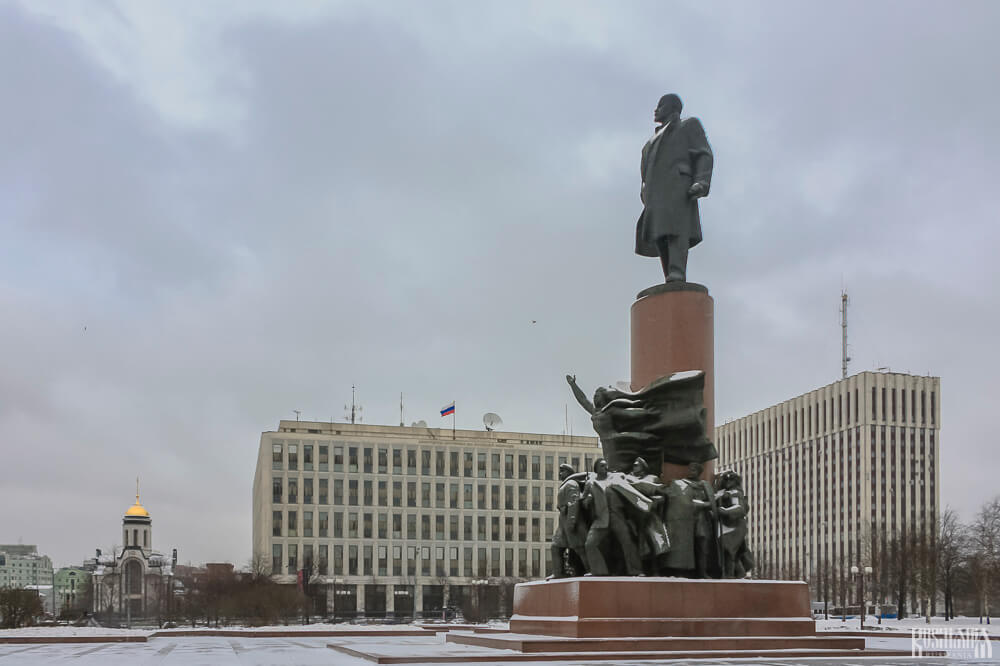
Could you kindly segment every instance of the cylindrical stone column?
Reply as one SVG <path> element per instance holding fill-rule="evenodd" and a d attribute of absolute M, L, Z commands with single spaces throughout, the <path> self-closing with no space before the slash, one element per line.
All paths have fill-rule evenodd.
<path fill-rule="evenodd" d="M 705 372 L 704 402 L 706 410 L 706 436 L 714 442 L 714 302 L 704 285 L 687 282 L 669 282 L 642 290 L 631 307 L 631 387 L 633 391 L 639 390 L 661 376 L 691 370 L 699 370 Z M 664 462 L 662 472 L 664 482 L 686 476 L 686 468 L 680 465 Z M 714 477 L 714 460 L 705 464 L 703 478 L 710 480 Z"/>

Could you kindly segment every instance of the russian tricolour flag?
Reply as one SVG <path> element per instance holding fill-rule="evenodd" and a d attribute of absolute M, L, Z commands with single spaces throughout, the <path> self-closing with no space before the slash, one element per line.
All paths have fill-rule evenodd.
<path fill-rule="evenodd" d="M 454 401 L 448 405 L 447 405 L 440 410 L 440 413 L 442 417 L 449 415 L 453 415 L 455 412 L 455 403 Z"/>

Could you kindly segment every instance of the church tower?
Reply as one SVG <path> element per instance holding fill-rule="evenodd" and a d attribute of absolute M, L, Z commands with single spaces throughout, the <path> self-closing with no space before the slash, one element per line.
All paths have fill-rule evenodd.
<path fill-rule="evenodd" d="M 140 504 L 139 482 L 137 477 L 136 490 L 136 503 L 127 510 L 123 518 L 123 545 L 126 550 L 140 549 L 145 559 L 152 552 L 151 530 L 151 518 L 149 512 Z"/>

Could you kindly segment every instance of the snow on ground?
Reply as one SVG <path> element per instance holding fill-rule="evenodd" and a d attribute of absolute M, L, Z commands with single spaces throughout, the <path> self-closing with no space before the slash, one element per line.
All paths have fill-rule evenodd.
<path fill-rule="evenodd" d="M 155 631 L 151 629 L 122 629 L 84 626 L 80 627 L 66 626 L 40 627 L 36 626 L 14 629 L 0 629 L 0 638 L 5 638 L 26 636 L 33 637 L 82 637 L 105 636 L 147 635 Z"/>
<path fill-rule="evenodd" d="M 878 624 L 878 618 L 874 616 L 868 616 L 865 620 L 865 630 L 893 631 L 907 633 L 912 629 L 977 629 L 982 628 L 991 636 L 1000 637 L 1000 618 L 991 618 L 991 623 L 986 625 L 986 617 L 980 625 L 979 617 L 958 617 L 946 622 L 943 617 L 932 617 L 929 625 L 923 617 L 909 617 L 902 620 L 890 619 L 883 619 L 881 625 Z M 816 619 L 817 631 L 855 631 L 859 629 L 860 619 L 856 616 L 845 621 L 831 615 L 829 619 Z"/>

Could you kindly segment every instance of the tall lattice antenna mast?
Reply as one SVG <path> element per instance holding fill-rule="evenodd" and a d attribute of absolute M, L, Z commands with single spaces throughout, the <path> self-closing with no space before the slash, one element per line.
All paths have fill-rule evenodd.
<path fill-rule="evenodd" d="M 841 295 L 841 310 L 842 344 L 842 378 L 846 379 L 848 375 L 848 365 L 851 359 L 848 354 L 848 311 L 849 297 L 845 288 Z"/>
<path fill-rule="evenodd" d="M 351 424 L 354 424 L 363 421 L 362 414 L 363 408 L 356 400 L 356 387 L 352 384 L 352 399 L 350 407 L 345 404 L 345 420 L 349 418 Z"/>

